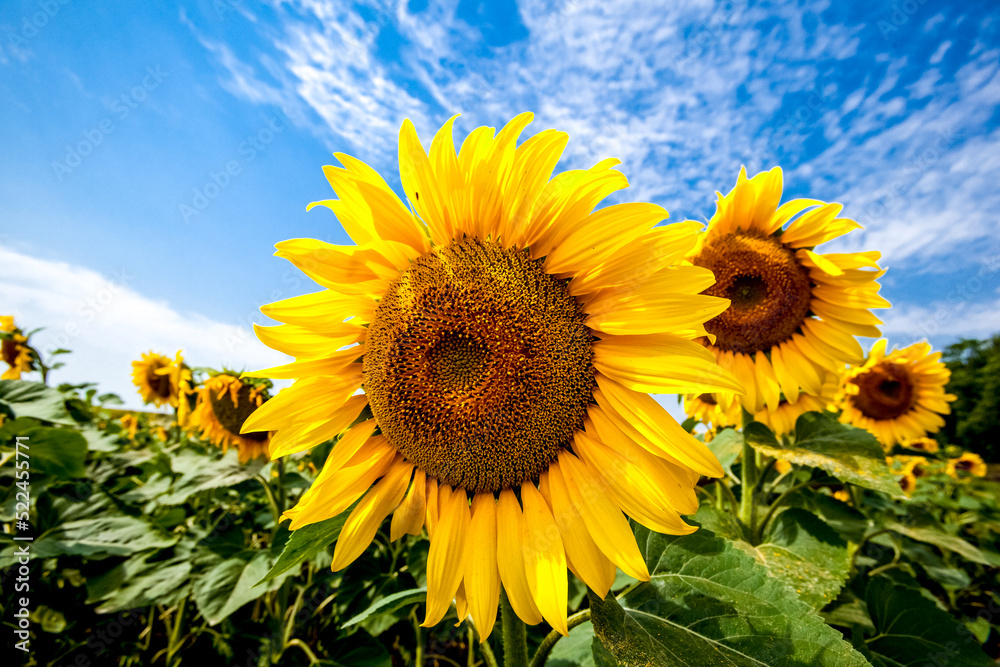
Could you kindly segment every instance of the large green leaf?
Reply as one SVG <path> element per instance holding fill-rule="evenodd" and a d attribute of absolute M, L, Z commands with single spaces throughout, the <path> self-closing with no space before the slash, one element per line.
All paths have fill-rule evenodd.
<path fill-rule="evenodd" d="M 987 667 L 995 664 L 982 650 L 975 636 L 948 614 L 939 609 L 919 591 L 896 585 L 888 577 L 878 576 L 869 581 L 866 591 L 866 602 L 875 630 L 874 635 L 864 640 L 876 667 L 895 667 L 935 665 L 946 665 L 958 667 Z"/>
<path fill-rule="evenodd" d="M 61 392 L 42 383 L 32 382 L 21 380 L 0 380 L 0 404 L 5 405 L 12 411 L 15 417 L 30 417 L 59 424 L 72 425 L 76 423 L 70 416 L 65 405 L 65 397 Z"/>
<path fill-rule="evenodd" d="M 268 588 L 255 586 L 268 570 L 270 563 L 268 552 L 258 552 L 248 560 L 241 558 L 233 558 L 220 562 L 199 578 L 194 587 L 193 596 L 201 614 L 211 625 L 215 625 L 246 604 L 256 599 L 266 592 Z"/>
<path fill-rule="evenodd" d="M 252 478 L 259 472 L 263 464 L 262 460 L 256 459 L 247 464 L 240 464 L 235 448 L 231 448 L 222 458 L 214 458 L 205 456 L 192 451 L 182 451 L 174 454 L 171 459 L 171 465 L 174 471 L 181 473 L 181 477 L 175 481 L 172 492 L 160 498 L 159 502 L 163 505 L 176 505 L 185 502 L 191 495 L 214 488 L 228 487 Z"/>
<path fill-rule="evenodd" d="M 273 579 L 300 565 L 304 561 L 311 558 L 337 540 L 352 507 L 344 512 L 332 518 L 305 526 L 293 531 L 282 552 L 273 566 L 259 582 L 262 583 Z"/>
<path fill-rule="evenodd" d="M 620 664 L 604 647 L 596 636 L 591 622 L 585 622 L 570 631 L 569 635 L 556 644 L 545 663 L 546 667 L 616 667 Z"/>
<path fill-rule="evenodd" d="M 103 516 L 68 522 L 46 533 L 34 543 L 31 552 L 33 558 L 46 558 L 60 555 L 105 556 L 130 555 L 147 549 L 171 546 L 178 541 L 179 537 L 167 535 L 152 524 L 141 518 L 122 515 Z"/>
<path fill-rule="evenodd" d="M 63 428 L 41 427 L 25 431 L 22 436 L 28 439 L 22 441 L 27 447 L 21 447 L 20 451 L 27 454 L 31 471 L 64 478 L 82 477 L 86 475 L 85 464 L 88 449 L 86 439 L 79 432 Z"/>
<path fill-rule="evenodd" d="M 892 473 L 886 464 L 884 451 L 876 438 L 865 430 L 839 423 L 833 415 L 826 413 L 810 412 L 802 415 L 797 420 L 794 444 L 786 446 L 779 443 L 767 427 L 757 422 L 750 423 L 745 429 L 745 435 L 751 446 L 769 456 L 800 465 L 819 468 L 843 481 L 898 497 L 905 497 L 899 485 L 899 476 Z"/>
<path fill-rule="evenodd" d="M 88 603 L 101 602 L 97 609 L 98 613 L 107 613 L 154 604 L 169 604 L 170 599 L 190 580 L 191 564 L 187 559 L 179 558 L 151 563 L 145 562 L 150 553 L 134 556 L 106 573 L 87 581 Z"/>
<path fill-rule="evenodd" d="M 718 665 L 741 666 L 803 665 L 849 667 L 869 664 L 785 584 L 735 546 L 703 529 L 691 535 L 682 537 L 659 535 L 640 527 L 636 538 L 652 575 L 651 581 L 636 586 L 617 600 L 609 595 L 604 601 L 591 594 L 592 619 L 597 636 L 623 665 L 655 665 L 688 666 Z"/>
<path fill-rule="evenodd" d="M 795 589 L 801 599 L 819 610 L 835 598 L 846 580 L 848 572 L 847 543 L 832 529 L 819 519 L 805 510 L 793 508 L 781 512 L 768 526 L 761 545 L 753 546 L 741 540 L 735 544 L 753 556 L 775 576 L 781 578 Z"/>

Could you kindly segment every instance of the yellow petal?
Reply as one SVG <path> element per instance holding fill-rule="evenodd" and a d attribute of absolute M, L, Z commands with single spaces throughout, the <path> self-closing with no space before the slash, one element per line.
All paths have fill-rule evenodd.
<path fill-rule="evenodd" d="M 628 522 L 620 509 L 610 497 L 608 491 L 599 478 L 589 467 L 564 449 L 558 459 L 571 501 L 579 510 L 583 520 L 593 540 L 607 557 L 627 574 L 637 579 L 645 581 L 651 579 Z"/>
<path fill-rule="evenodd" d="M 525 569 L 524 554 L 522 548 L 524 521 L 521 508 L 515 495 L 509 488 L 500 492 L 497 508 L 498 547 L 497 560 L 502 584 L 514 611 L 521 620 L 530 625 L 541 623 L 542 617 L 535 603 L 528 585 Z"/>
<path fill-rule="evenodd" d="M 497 562 L 497 533 L 496 502 L 492 493 L 479 493 L 474 496 L 472 504 L 472 517 L 468 539 L 471 544 L 464 582 L 471 615 L 479 631 L 480 643 L 485 642 L 491 633 L 496 620 L 500 591 L 500 577 Z"/>
<path fill-rule="evenodd" d="M 352 397 L 342 406 L 331 412 L 324 421 L 314 423 L 308 422 L 283 428 L 273 435 L 270 442 L 270 457 L 274 459 L 309 449 L 344 432 L 357 418 L 367 403 L 367 397 L 361 395 Z"/>
<path fill-rule="evenodd" d="M 579 510 L 572 502 L 558 462 L 553 462 L 546 473 L 541 474 L 547 486 L 547 493 L 543 493 L 549 502 L 556 523 L 562 537 L 568 563 L 576 575 L 602 599 L 608 594 L 616 576 L 616 566 L 602 553 L 588 531 Z"/>
<path fill-rule="evenodd" d="M 360 556 L 371 542 L 385 518 L 393 511 L 403 498 L 414 465 L 404 461 L 402 456 L 398 456 L 386 474 L 362 499 L 348 517 L 337 540 L 331 567 L 333 571 L 339 571 L 351 563 Z"/>
<path fill-rule="evenodd" d="M 352 373 L 341 377 L 318 377 L 299 380 L 289 387 L 281 391 L 254 411 L 245 421 L 241 428 L 242 433 L 273 430 L 293 425 L 297 422 L 313 421 L 325 419 L 330 410 L 341 406 L 360 385 L 361 377 Z"/>
<path fill-rule="evenodd" d="M 458 488 L 448 496 L 439 508 L 439 520 L 432 536 L 427 563 L 427 606 L 425 619 L 421 626 L 431 627 L 437 624 L 447 612 L 464 575 L 468 552 L 468 534 L 471 520 L 468 500 L 464 489 Z"/>
<path fill-rule="evenodd" d="M 567 620 L 568 596 L 567 565 L 562 541 L 550 510 L 541 494 L 531 481 L 521 484 L 521 496 L 524 507 L 524 517 L 522 546 L 524 551 L 525 571 L 529 590 L 543 618 L 556 630 L 565 636 L 568 632 Z"/>
<path fill-rule="evenodd" d="M 588 317 L 586 321 L 588 326 L 604 333 L 626 335 L 660 333 L 672 333 L 701 324 L 719 315 L 729 307 L 730 300 L 706 295 L 660 292 L 644 292 L 640 285 L 631 296 L 623 298 L 596 299 L 587 306 Z"/>
<path fill-rule="evenodd" d="M 365 338 L 367 329 L 351 323 L 341 323 L 335 328 L 320 332 L 289 324 L 267 327 L 254 324 L 254 331 L 260 341 L 271 348 L 298 358 L 313 358 L 327 356 L 345 346 L 352 345 Z"/>
<path fill-rule="evenodd" d="M 318 292 L 306 294 L 261 306 L 261 312 L 274 320 L 325 332 L 332 325 L 335 334 L 344 321 L 350 318 L 358 318 L 363 322 L 369 322 L 378 303 L 367 295 L 352 295 L 342 294 L 328 289 Z"/>
<path fill-rule="evenodd" d="M 426 490 L 425 497 L 426 501 L 425 520 L 429 537 L 433 538 L 433 533 L 438 521 L 439 513 L 438 509 L 440 493 L 436 478 L 428 476 L 426 479 Z"/>
<path fill-rule="evenodd" d="M 426 477 L 423 469 L 417 468 L 415 472 L 408 492 L 406 496 L 396 509 L 393 515 L 390 531 L 390 540 L 395 541 L 406 534 L 419 535 L 423 528 L 426 509 Z"/>

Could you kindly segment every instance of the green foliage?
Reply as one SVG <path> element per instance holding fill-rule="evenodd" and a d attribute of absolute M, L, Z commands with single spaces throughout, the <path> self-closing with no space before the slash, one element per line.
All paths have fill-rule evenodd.
<path fill-rule="evenodd" d="M 1000 461 L 1000 334 L 986 340 L 964 339 L 947 347 L 943 354 L 943 360 L 953 373 L 946 389 L 958 398 L 952 405 L 952 413 L 945 417 L 945 426 L 938 438 L 943 443 L 951 443 L 979 454 L 989 461 Z"/>

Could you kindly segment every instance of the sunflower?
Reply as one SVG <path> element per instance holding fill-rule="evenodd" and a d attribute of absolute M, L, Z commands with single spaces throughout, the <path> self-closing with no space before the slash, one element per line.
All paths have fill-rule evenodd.
<path fill-rule="evenodd" d="M 849 503 L 851 500 L 851 496 L 848 490 L 841 489 L 834 492 L 833 497 L 838 500 L 842 502 Z"/>
<path fill-rule="evenodd" d="M 730 299 L 732 306 L 704 325 L 711 336 L 704 341 L 723 367 L 731 370 L 746 388 L 741 403 L 751 413 L 777 409 L 782 398 L 794 405 L 802 393 L 820 395 L 825 371 L 838 372 L 846 363 L 860 363 L 864 354 L 855 336 L 878 337 L 880 320 L 868 309 L 890 307 L 878 294 L 879 252 L 817 255 L 813 248 L 861 226 L 855 221 L 837 217 L 843 206 L 811 199 L 795 199 L 779 206 L 782 189 L 782 172 L 778 167 L 747 180 L 745 169 L 741 168 L 735 188 L 727 195 L 718 194 L 717 210 L 689 257 L 693 264 L 713 271 L 717 282 L 704 293 Z"/>
<path fill-rule="evenodd" d="M 794 432 L 798 417 L 807 412 L 815 411 L 820 412 L 825 411 L 834 398 L 838 387 L 838 376 L 832 373 L 825 373 L 825 378 L 819 395 L 800 394 L 797 401 L 791 404 L 783 395 L 776 409 L 770 409 L 766 406 L 754 415 L 754 420 L 763 423 L 779 436 Z"/>
<path fill-rule="evenodd" d="M 14 380 L 20 379 L 22 373 L 31 371 L 36 369 L 34 350 L 28 345 L 28 339 L 19 328 L 15 325 L 13 316 L 0 316 L 0 357 L 9 366 L 0 378 L 5 380 L 9 379 Z"/>
<path fill-rule="evenodd" d="M 948 460 L 946 471 L 949 476 L 957 479 L 959 476 L 959 472 L 968 473 L 974 476 L 982 477 L 987 474 L 987 467 L 983 460 L 978 454 L 968 453 L 963 453 L 960 457 Z"/>
<path fill-rule="evenodd" d="M 152 352 L 142 354 L 142 360 L 133 361 L 133 381 L 146 404 L 151 403 L 157 406 L 167 405 L 180 409 L 179 396 L 185 396 L 190 389 L 191 371 L 185 366 L 181 351 L 177 352 L 174 359 Z"/>
<path fill-rule="evenodd" d="M 899 482 L 901 489 L 908 495 L 912 494 L 917 485 L 917 479 L 915 475 L 910 472 L 904 472 L 904 473 Z"/>
<path fill-rule="evenodd" d="M 906 448 L 913 450 L 922 451 L 931 454 L 937 453 L 940 448 L 938 442 L 934 439 L 926 436 L 905 440 L 900 445 Z"/>
<path fill-rule="evenodd" d="M 119 419 L 123 430 L 127 431 L 130 439 L 134 439 L 137 433 L 139 422 L 135 415 L 128 413 L 123 415 Z"/>
<path fill-rule="evenodd" d="M 270 461 L 269 452 L 270 433 L 255 431 L 241 434 L 241 429 L 249 416 L 268 399 L 266 384 L 247 382 L 229 373 L 221 373 L 207 379 L 198 391 L 196 406 L 191 415 L 190 426 L 200 432 L 204 438 L 225 451 L 231 446 L 237 448 L 240 462 L 245 463 L 259 456 Z"/>
<path fill-rule="evenodd" d="M 684 409 L 686 414 L 714 430 L 737 425 L 740 419 L 741 413 L 740 402 L 731 394 L 701 393 L 703 394 L 689 394 L 684 397 Z"/>
<path fill-rule="evenodd" d="M 887 452 L 898 442 L 922 437 L 939 430 L 945 423 L 942 416 L 950 413 L 950 402 L 956 400 L 956 396 L 944 393 L 951 372 L 940 360 L 941 352 L 931 353 L 930 345 L 925 342 L 916 343 L 906 348 L 885 354 L 886 342 L 883 338 L 875 343 L 866 362 L 845 372 L 836 401 L 842 411 L 840 421 L 868 430 L 877 437 Z"/>
<path fill-rule="evenodd" d="M 608 194 L 628 186 L 614 159 L 549 178 L 568 140 L 567 134 L 548 129 L 516 145 L 532 115 L 522 113 L 495 135 L 492 127 L 473 130 L 456 156 L 450 119 L 437 134 L 426 154 L 410 121 L 401 126 L 399 150 L 401 181 L 413 213 L 371 168 L 351 156 L 336 154 L 343 166 L 324 170 L 339 199 L 320 202 L 334 211 L 357 246 L 337 246 L 313 240 L 279 242 L 277 251 L 326 289 L 261 308 L 283 325 L 257 328 L 258 337 L 270 347 L 297 357 L 295 362 L 253 375 L 297 380 L 249 417 L 242 430 L 274 430 L 272 457 L 301 451 L 343 433 L 313 485 L 285 515 L 294 529 L 335 516 L 359 499 L 336 543 L 332 567 L 340 571 L 364 552 L 385 518 L 392 513 L 391 538 L 429 531 L 425 627 L 438 623 L 456 598 L 461 621 L 470 615 L 484 641 L 493 629 L 502 586 L 516 615 L 531 624 L 544 621 L 567 633 L 567 566 L 603 598 L 614 580 L 616 566 L 637 579 L 650 578 L 625 516 L 662 533 L 687 534 L 696 530 L 680 518 L 698 508 L 693 486 L 700 475 L 722 476 L 722 468 L 708 449 L 680 427 L 648 393 L 740 392 L 739 385 L 694 338 L 707 335 L 702 323 L 725 310 L 728 300 L 699 294 L 715 281 L 709 270 L 680 263 L 695 241 L 698 224 L 658 226 L 668 212 L 652 204 L 626 203 L 593 210 Z"/>

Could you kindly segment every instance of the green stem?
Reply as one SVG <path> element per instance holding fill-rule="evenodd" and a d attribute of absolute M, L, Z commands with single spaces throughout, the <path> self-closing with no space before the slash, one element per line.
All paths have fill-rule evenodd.
<path fill-rule="evenodd" d="M 410 617 L 414 631 L 415 639 L 415 667 L 423 667 L 424 659 L 424 650 L 422 632 L 419 620 L 415 611 L 411 611 Z"/>
<path fill-rule="evenodd" d="M 555 645 L 563 636 L 557 631 L 553 630 L 545 637 L 534 656 L 531 663 L 531 667 L 542 667 L 545 663 L 550 653 Z M 569 631 L 570 630 L 590 620 L 592 611 L 588 608 L 581 611 L 569 617 L 567 623 Z"/>
<path fill-rule="evenodd" d="M 526 630 L 524 622 L 516 615 L 505 592 L 502 589 L 500 598 L 501 603 L 502 628 L 504 651 L 504 667 L 529 667 L 526 640 Z"/>
<path fill-rule="evenodd" d="M 761 536 L 776 513 L 785 500 L 793 493 L 803 488 L 810 486 L 811 482 L 805 482 L 790 487 L 778 496 L 778 497 L 771 505 L 768 511 L 758 528 L 758 532 L 754 537 L 755 543 L 759 542 Z"/>
<path fill-rule="evenodd" d="M 743 437 L 741 475 L 741 495 L 738 515 L 740 520 L 747 529 L 748 535 L 753 536 L 755 531 L 755 492 L 758 479 L 758 472 L 755 451 L 749 443 L 746 434 L 746 427 L 753 422 L 753 416 L 743 408 Z"/>
<path fill-rule="evenodd" d="M 182 598 L 177 613 L 174 624 L 169 637 L 166 661 L 167 666 L 174 665 L 173 657 L 179 649 L 178 641 L 183 621 L 187 598 Z"/>
<path fill-rule="evenodd" d="M 258 474 L 254 477 L 261 483 L 263 487 L 272 511 L 274 525 L 272 531 L 272 543 L 279 527 L 281 511 L 274 493 L 269 483 L 265 478 Z"/>
<path fill-rule="evenodd" d="M 488 667 L 498 667 L 498 663 L 488 640 L 480 644 L 480 649 L 483 655 L 484 661 Z"/>

